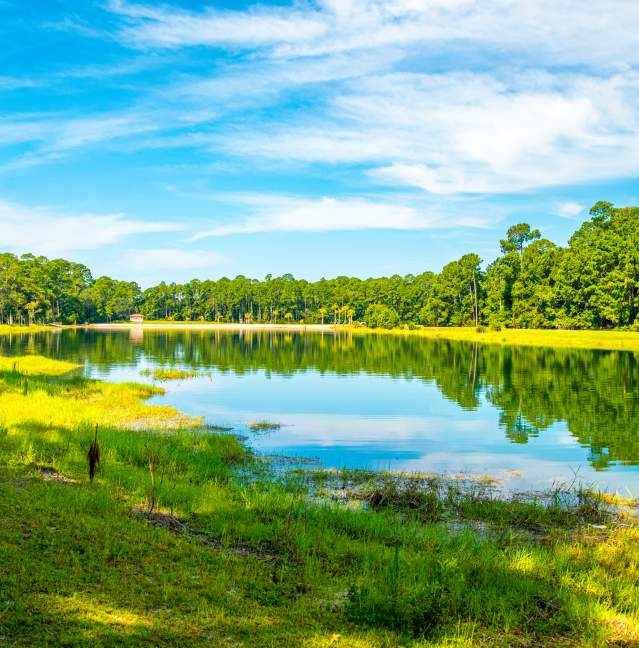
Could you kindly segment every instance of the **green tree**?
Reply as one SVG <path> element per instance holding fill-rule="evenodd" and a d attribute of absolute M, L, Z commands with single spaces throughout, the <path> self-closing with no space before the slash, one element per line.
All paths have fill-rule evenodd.
<path fill-rule="evenodd" d="M 506 253 L 516 251 L 519 255 L 523 259 L 523 252 L 526 245 L 531 242 L 540 238 L 542 233 L 537 229 L 532 230 L 529 224 L 525 223 L 521 223 L 512 226 L 508 229 L 506 239 L 502 239 L 500 242 L 502 253 Z"/>
<path fill-rule="evenodd" d="M 399 315 L 393 308 L 382 304 L 373 304 L 367 308 L 365 314 L 366 324 L 372 328 L 383 328 L 390 329 L 399 325 Z"/>

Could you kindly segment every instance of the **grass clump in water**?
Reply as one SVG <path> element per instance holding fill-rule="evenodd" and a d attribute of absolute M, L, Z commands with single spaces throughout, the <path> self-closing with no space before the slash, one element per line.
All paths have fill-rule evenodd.
<path fill-rule="evenodd" d="M 255 432 L 262 432 L 278 430 L 282 427 L 282 423 L 273 422 L 265 420 L 249 423 L 249 429 Z"/>
<path fill-rule="evenodd" d="M 164 381 L 179 380 L 198 377 L 203 375 L 205 375 L 197 371 L 173 368 L 156 368 L 150 369 L 141 370 L 139 373 L 144 376 L 149 376 L 158 381 Z"/>

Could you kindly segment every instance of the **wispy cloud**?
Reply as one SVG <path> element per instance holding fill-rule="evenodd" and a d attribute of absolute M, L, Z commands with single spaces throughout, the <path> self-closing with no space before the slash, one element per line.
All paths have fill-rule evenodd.
<path fill-rule="evenodd" d="M 579 0 L 530 0 L 523 2 L 508 0 L 318 0 L 288 8 L 256 4 L 244 11 L 216 10 L 211 6 L 200 11 L 188 11 L 176 7 L 112 0 L 109 5 L 111 10 L 126 19 L 127 25 L 118 32 L 120 39 L 131 46 L 146 48 L 170 48 L 200 45 L 254 48 L 270 46 L 274 54 L 287 57 L 306 56 L 391 46 L 473 42 L 485 47 L 519 52 L 563 64 L 581 64 L 585 61 L 608 65 L 639 62 L 639 54 L 634 46 L 634 34 L 639 28 L 639 8 L 634 0 L 610 0 L 585 4 Z"/>
<path fill-rule="evenodd" d="M 206 10 L 200 13 L 189 12 L 175 8 L 157 8 L 146 5 L 127 3 L 120 0 L 112 0 L 109 5 L 111 10 L 128 18 L 131 24 L 120 31 L 120 38 L 131 45 L 142 47 L 161 47 L 168 48 L 195 45 L 262 45 L 280 42 L 304 42 L 321 36 L 329 26 L 314 12 L 305 12 L 288 9 L 258 8 L 246 12 Z"/>
<path fill-rule="evenodd" d="M 175 50 L 192 46 L 236 48 L 232 58 L 184 55 L 185 70 L 167 63 L 167 77 L 132 90 L 126 106 L 98 112 L 87 109 L 0 119 L 0 145 L 11 149 L 1 171 L 49 163 L 82 150 L 109 148 L 123 154 L 142 149 L 183 150 L 216 160 L 265 168 L 274 162 L 298 175 L 306 164 L 346 166 L 365 183 L 373 182 L 389 191 L 420 190 L 432 195 L 504 194 L 636 175 L 639 171 L 639 74 L 632 66 L 639 63 L 634 34 L 639 28 L 639 4 L 634 0 L 611 0 L 586 4 L 577 0 L 514 2 L 510 0 L 315 0 L 275 6 L 257 2 L 242 10 L 219 10 L 212 5 L 192 12 L 166 3 L 108 1 L 110 35 L 125 45 L 153 52 L 140 55 L 139 65 L 179 56 Z M 136 58 L 102 68 L 89 65 L 68 72 L 70 81 L 97 74 L 117 76 L 138 70 Z M 455 53 L 463 46 L 484 57 L 481 72 Z M 90 36 L 104 32 L 75 15 L 61 27 L 81 27 Z"/>
<path fill-rule="evenodd" d="M 43 84 L 42 82 L 35 79 L 24 78 L 5 76 L 0 76 L 0 91 L 14 90 L 37 87 Z"/>
<path fill-rule="evenodd" d="M 412 186 L 436 194 L 473 193 L 509 193 L 543 187 L 634 175 L 639 169 L 639 75 L 633 71 L 606 78 L 594 78 L 582 75 L 555 75 L 532 73 L 501 80 L 489 74 L 453 73 L 435 75 L 417 74 L 393 74 L 372 76 L 351 83 L 330 99 L 326 110 L 283 123 L 265 125 L 265 129 L 240 130 L 223 136 L 219 141 L 229 151 L 238 155 L 327 164 L 357 163 L 370 165 L 369 172 L 374 178 L 388 184 Z"/>
<path fill-rule="evenodd" d="M 570 201 L 558 204 L 557 206 L 557 214 L 564 218 L 573 219 L 583 213 L 585 209 L 584 205 L 573 201 Z"/>
<path fill-rule="evenodd" d="M 318 232 L 386 229 L 391 230 L 415 230 L 461 226 L 472 227 L 487 227 L 487 221 L 460 211 L 460 215 L 446 214 L 437 209 L 401 203 L 378 202 L 367 199 L 347 199 L 323 198 L 315 200 L 284 196 L 255 195 L 238 197 L 236 201 L 250 207 L 251 214 L 246 218 L 212 227 L 196 234 L 192 240 L 238 234 L 273 232 Z"/>
<path fill-rule="evenodd" d="M 124 257 L 124 262 L 128 268 L 138 271 L 147 272 L 151 269 L 154 273 L 158 270 L 197 270 L 208 269 L 220 265 L 226 261 L 225 257 L 214 252 L 203 250 L 191 250 L 176 248 L 162 248 L 158 249 L 139 249 L 129 250 Z"/>
<path fill-rule="evenodd" d="M 31 252 L 41 254 L 61 254 L 82 250 L 91 250 L 115 244 L 132 235 L 176 231 L 182 228 L 180 224 L 158 221 L 146 221 L 130 219 L 121 214 L 102 215 L 90 213 L 70 215 L 46 208 L 30 207 L 0 200 L 0 248 L 17 252 Z"/>

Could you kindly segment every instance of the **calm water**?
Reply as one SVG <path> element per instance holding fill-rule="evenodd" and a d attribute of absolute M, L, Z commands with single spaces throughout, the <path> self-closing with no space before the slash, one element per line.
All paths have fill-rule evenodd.
<path fill-rule="evenodd" d="M 639 356 L 632 353 L 495 347 L 404 337 L 316 333 L 177 331 L 79 331 L 0 337 L 0 354 L 38 353 L 51 357 L 84 363 L 86 375 L 107 379 L 148 381 L 138 371 L 158 366 L 192 368 L 207 372 L 207 376 L 164 384 L 168 392 L 154 401 L 173 405 L 192 415 L 205 415 L 208 422 L 225 425 L 250 436 L 250 444 L 262 453 L 313 458 L 330 467 L 367 467 L 421 471 L 486 473 L 502 478 L 507 488 L 543 487 L 557 480 L 572 480 L 576 473 L 580 481 L 639 496 Z M 257 436 L 246 432 L 249 423 L 264 419 L 283 424 L 282 429 Z"/>

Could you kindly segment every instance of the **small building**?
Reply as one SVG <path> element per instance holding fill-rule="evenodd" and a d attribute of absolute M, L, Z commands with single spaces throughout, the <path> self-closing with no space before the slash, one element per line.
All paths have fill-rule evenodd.
<path fill-rule="evenodd" d="M 144 322 L 144 318 L 143 314 L 135 313 L 130 315 L 130 322 L 134 323 L 141 324 Z"/>

